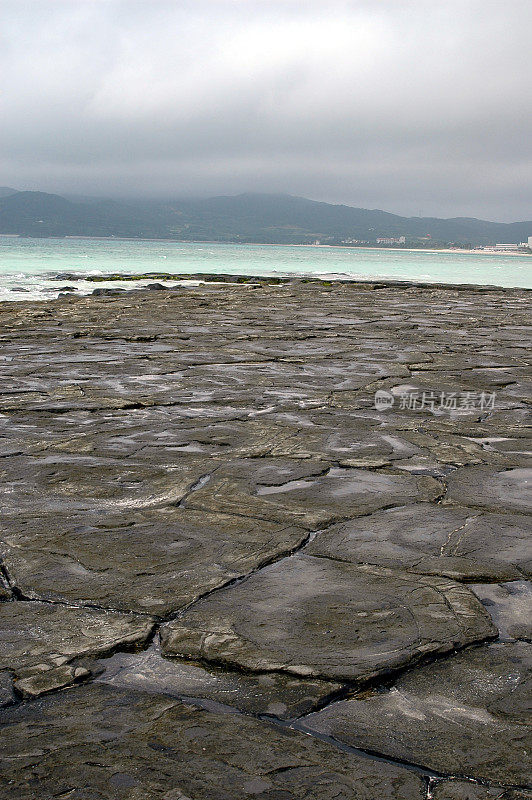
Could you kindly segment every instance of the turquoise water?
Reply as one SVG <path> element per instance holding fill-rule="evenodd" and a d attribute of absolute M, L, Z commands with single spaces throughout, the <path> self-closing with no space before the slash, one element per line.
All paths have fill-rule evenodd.
<path fill-rule="evenodd" d="M 514 287 L 532 288 L 532 257 L 497 254 L 452 253 L 302 246 L 275 246 L 147 241 L 85 239 L 39 239 L 0 237 L 0 299 L 29 299 L 55 296 L 61 284 L 50 277 L 65 272 L 100 274 L 122 272 L 229 273 L 259 275 L 309 275 L 374 279 L 409 279 L 429 282 L 472 283 Z M 83 291 L 92 291 L 94 284 L 83 282 L 77 286 Z"/>

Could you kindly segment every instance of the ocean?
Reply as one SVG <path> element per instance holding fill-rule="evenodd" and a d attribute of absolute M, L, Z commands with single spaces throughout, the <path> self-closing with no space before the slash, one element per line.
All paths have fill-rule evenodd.
<path fill-rule="evenodd" d="M 507 287 L 532 288 L 532 257 L 497 254 L 472 254 L 465 252 L 416 251 L 358 248 L 207 243 L 93 239 L 37 239 L 0 236 L 0 300 L 20 300 L 53 298 L 68 281 L 53 279 L 63 273 L 81 273 L 103 275 L 113 273 L 159 272 L 191 274 L 198 273 L 225 273 L 267 276 L 300 275 L 334 278 L 415 280 L 424 282 L 469 283 Z M 95 288 L 95 283 L 82 281 L 75 284 L 80 292 L 89 293 Z M 110 281 L 97 286 L 124 285 Z"/>

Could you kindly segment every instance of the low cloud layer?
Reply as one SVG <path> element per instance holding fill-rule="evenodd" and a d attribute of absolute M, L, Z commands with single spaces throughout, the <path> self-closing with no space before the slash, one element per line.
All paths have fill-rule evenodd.
<path fill-rule="evenodd" d="M 262 191 L 283 192 L 414 215 L 468 215 L 503 220 L 532 219 L 532 117 L 529 106 L 532 95 L 532 5 L 529 0 L 452 0 L 301 1 L 282 0 L 150 0 L 57 0 L 0 2 L 0 109 L 0 185 L 97 195 L 162 197 Z"/>

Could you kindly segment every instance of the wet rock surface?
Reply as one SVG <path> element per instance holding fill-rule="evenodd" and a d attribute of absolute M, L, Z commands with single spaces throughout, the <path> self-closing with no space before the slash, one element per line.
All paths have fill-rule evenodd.
<path fill-rule="evenodd" d="M 390 474 L 342 467 L 326 469 L 320 467 L 321 474 L 313 474 L 312 467 L 303 462 L 303 467 L 294 475 L 275 460 L 262 459 L 259 465 L 230 465 L 220 469 L 206 487 L 197 491 L 188 504 L 197 509 L 227 511 L 234 508 L 243 516 L 277 521 L 290 520 L 313 530 L 341 519 L 368 513 L 382 507 L 401 503 L 416 498 L 422 501 L 436 499 L 442 489 L 432 477 Z"/>
<path fill-rule="evenodd" d="M 526 794 L 525 683 L 530 644 L 530 374 L 529 297 L 527 291 L 388 284 L 253 280 L 236 286 L 226 275 L 220 283 L 90 296 L 68 293 L 51 302 L 0 303 L 0 725 L 1 797 L 82 800 L 300 798 L 524 800 Z M 375 392 L 384 393 L 385 406 L 375 407 Z"/>
<path fill-rule="evenodd" d="M 471 505 L 497 510 L 501 508 L 517 512 L 532 512 L 532 468 L 519 467 L 500 471 L 490 470 L 483 468 L 471 468 L 451 476 L 449 480 L 449 499 Z"/>
<path fill-rule="evenodd" d="M 504 789 L 500 787 L 489 787 L 472 782 L 465 782 L 457 780 L 451 781 L 439 781 L 433 788 L 430 796 L 435 800 L 530 800 L 532 797 L 532 792 L 516 789 Z"/>
<path fill-rule="evenodd" d="M 104 607 L 152 614 L 163 617 L 184 607 L 205 593 L 222 585 L 297 547 L 306 537 L 306 531 L 293 525 L 251 520 L 233 515 L 198 512 L 173 506 L 143 510 L 126 510 L 121 514 L 43 514 L 37 519 L 24 517 L 4 519 L 0 524 L 4 539 L 0 547 L 5 563 L 21 592 L 28 597 L 77 603 L 89 603 Z"/>
<path fill-rule="evenodd" d="M 474 584 L 470 587 L 490 614 L 499 632 L 499 639 L 504 640 L 517 639 L 532 642 L 532 584 L 528 581 L 515 581 L 502 584 Z"/>
<path fill-rule="evenodd" d="M 108 653 L 117 648 L 140 647 L 146 643 L 153 629 L 153 621 L 149 618 L 87 608 L 76 608 L 63 605 L 26 601 L 0 603 L 0 669 L 9 670 L 19 677 L 26 677 L 38 673 L 46 673 L 76 658 Z"/>
<path fill-rule="evenodd" d="M 429 506 L 415 504 L 382 511 L 332 527 L 322 532 L 306 549 L 309 554 L 358 563 L 367 563 L 400 568 L 417 573 L 443 575 L 460 580 L 490 580 L 511 581 L 531 576 L 530 541 L 530 517 L 516 514 L 489 514 L 458 506 L 435 505 Z"/>
<path fill-rule="evenodd" d="M 3 600 L 9 599 L 11 595 L 11 593 L 8 587 L 5 582 L 4 583 L 0 577 L 0 601 Z"/>
<path fill-rule="evenodd" d="M 100 662 L 99 666 L 102 672 L 96 680 L 116 687 L 165 694 L 176 697 L 204 699 L 236 708 L 247 713 L 272 716 L 281 719 L 293 719 L 309 712 L 339 693 L 343 686 L 338 683 L 309 679 L 303 680 L 277 673 L 264 673 L 256 674 L 217 669 L 213 665 L 207 670 L 206 665 L 175 659 L 162 658 L 159 647 L 152 647 L 147 651 L 135 654 L 119 653 Z"/>
<path fill-rule="evenodd" d="M 11 704 L 14 700 L 14 695 L 12 687 L 12 682 L 11 675 L 7 672 L 2 671 L 0 674 L 0 707 Z"/>
<path fill-rule="evenodd" d="M 461 776 L 495 783 L 526 786 L 530 778 L 530 715 L 525 712 L 532 685 L 532 653 L 529 645 L 522 643 L 501 643 L 470 650 L 448 659 L 405 674 L 388 690 L 374 693 L 366 698 L 341 701 L 306 719 L 306 725 L 356 747 L 362 747 L 403 761 L 421 764 L 439 773 Z"/>
<path fill-rule="evenodd" d="M 15 796 L 21 800 L 62 795 L 77 798 L 164 798 L 168 800 L 228 800 L 232 798 L 258 797 L 267 800 L 298 798 L 321 800 L 355 796 L 361 800 L 420 800 L 426 795 L 426 786 L 420 777 L 402 767 L 373 761 L 356 754 L 340 752 L 333 746 L 293 731 L 238 715 L 214 713 L 185 705 L 166 696 L 119 690 L 104 685 L 91 685 L 9 710 L 0 711 L 4 739 L 3 758 L 10 785 L 17 787 Z M 6 782 L 3 796 L 8 797 L 9 786 Z"/>
<path fill-rule="evenodd" d="M 446 579 L 412 576 L 400 572 L 375 568 L 360 568 L 340 562 L 303 555 L 296 555 L 264 569 L 238 585 L 223 590 L 199 602 L 176 621 L 161 627 L 163 653 L 205 659 L 256 671 L 278 670 L 297 675 L 354 681 L 367 680 L 415 661 L 431 653 L 440 653 L 497 635 L 496 631 L 483 607 L 467 588 Z"/>

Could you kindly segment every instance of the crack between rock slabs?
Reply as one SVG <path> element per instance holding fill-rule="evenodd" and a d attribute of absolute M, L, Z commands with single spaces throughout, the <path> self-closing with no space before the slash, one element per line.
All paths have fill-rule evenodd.
<path fill-rule="evenodd" d="M 404 760 L 387 756 L 378 752 L 363 748 L 356 747 L 344 743 L 332 736 L 315 731 L 299 724 L 299 722 L 283 724 L 281 720 L 273 722 L 280 727 L 287 727 L 298 732 L 316 739 L 327 743 L 344 752 L 353 754 L 371 761 L 375 761 L 395 766 L 402 767 L 415 773 L 426 780 L 435 779 L 445 780 L 448 776 L 417 764 Z"/>
<path fill-rule="evenodd" d="M 460 441 L 455 441 L 451 442 L 439 439 L 442 432 L 440 430 L 440 435 L 428 428 L 423 428 L 423 435 L 427 436 L 430 438 L 438 445 L 445 447 L 454 448 L 463 452 L 466 456 L 470 457 L 472 454 L 468 452 L 464 444 Z M 472 438 L 460 433 L 454 434 L 462 439 L 470 440 Z M 456 464 L 456 468 L 462 468 L 465 464 Z M 455 465 L 455 462 L 447 462 L 447 463 Z M 418 428 L 415 432 L 422 433 Z M 428 445 L 426 449 L 431 449 Z"/>
<path fill-rule="evenodd" d="M 283 720 L 273 715 L 248 712 L 243 711 L 235 707 L 206 698 L 175 694 L 169 696 L 176 701 L 189 704 L 201 709 L 212 712 L 225 713 L 238 716 L 249 717 L 280 728 L 293 730 L 299 733 L 327 743 L 344 752 L 354 754 L 369 761 L 375 761 L 405 768 L 417 774 L 425 780 L 436 779 L 444 779 L 448 776 L 407 761 L 393 758 L 373 751 L 351 746 L 331 737 L 306 728 L 296 720 Z M 272 774 L 278 771 L 289 771 L 292 767 L 286 767 L 279 770 L 274 770 Z M 311 713 L 320 710 L 317 704 Z"/>
<path fill-rule="evenodd" d="M 273 715 L 252 713 L 206 698 L 175 694 L 168 697 L 175 701 L 188 704 L 207 711 L 253 718 L 276 727 L 291 730 L 329 744 L 338 750 L 356 755 L 370 761 L 383 763 L 404 768 L 416 774 L 426 782 L 427 786 L 426 800 L 431 800 L 433 787 L 442 781 L 457 780 L 464 781 L 476 785 L 507 789 L 520 789 L 524 787 L 513 785 L 492 784 L 466 776 L 444 774 L 410 761 L 392 757 L 373 750 L 347 744 L 333 737 L 305 727 L 303 721 L 307 714 L 295 720 L 283 720 Z M 81 688 L 94 681 L 96 677 L 93 673 L 88 680 L 71 686 L 59 688 L 47 693 L 51 695 L 67 689 Z M 152 647 L 159 626 L 155 625 L 141 652 Z M 42 695 L 31 698 L 20 699 L 6 708 L 11 708 L 22 703 L 30 703 L 42 699 Z M 100 658 L 106 658 L 118 652 L 128 652 L 127 648 L 118 647 L 100 655 Z M 350 686 L 345 686 L 327 697 L 347 692 Z M 289 771 L 292 767 L 287 767 L 274 770 L 271 773 Z M 315 713 L 318 709 L 319 701 L 309 714 Z M 325 702 L 328 698 L 322 698 Z"/>
<path fill-rule="evenodd" d="M 324 464 L 322 469 L 300 478 L 286 480 L 282 480 L 278 483 L 267 483 L 269 484 L 259 483 L 256 484 L 257 494 L 253 496 L 260 496 L 259 488 L 262 489 L 272 489 L 272 493 L 276 493 L 273 490 L 288 486 L 290 484 L 302 482 L 314 481 L 321 477 L 327 476 L 331 470 L 338 467 L 339 463 L 328 459 Z M 295 456 L 288 456 L 289 459 L 297 462 L 302 461 L 306 461 L 306 459 L 302 459 Z M 258 457 L 261 458 L 267 458 L 269 455 Z M 273 449 L 274 444 L 270 449 Z"/>
<path fill-rule="evenodd" d="M 429 776 L 427 782 L 427 790 L 425 800 L 433 800 L 433 791 L 434 786 L 436 786 L 438 782 L 438 780 L 434 778 Z"/>
<path fill-rule="evenodd" d="M 440 495 L 439 495 L 430 501 L 432 504 L 441 505 L 445 499 L 448 491 L 448 485 L 446 481 L 442 478 L 434 478 L 440 485 L 442 490 Z"/>
<path fill-rule="evenodd" d="M 1 413 L 6 414 L 31 413 L 41 414 L 46 413 L 54 415 L 59 415 L 80 412 L 90 413 L 109 412 L 117 412 L 133 410 L 140 410 L 152 408 L 176 407 L 178 406 L 187 405 L 186 400 L 178 400 L 180 401 L 155 403 L 143 403 L 139 401 L 116 406 L 80 407 L 63 407 L 53 408 L 49 407 L 45 408 L 16 408 L 2 409 Z"/>
<path fill-rule="evenodd" d="M 2 582 L 2 579 L 7 588 L 11 591 L 13 597 L 10 599 L 20 599 L 19 596 L 21 594 L 20 589 L 16 586 L 15 582 L 12 578 L 7 567 L 4 562 L 0 558 L 0 586 Z"/>
<path fill-rule="evenodd" d="M 446 548 L 450 548 L 453 535 L 454 534 L 465 529 L 469 525 L 472 520 L 476 520 L 481 515 L 478 514 L 467 517 L 463 524 L 454 529 L 449 532 L 447 539 L 441 547 L 440 550 L 440 556 L 444 556 L 444 552 Z M 458 540 L 454 546 L 455 550 L 460 544 L 463 540 L 465 534 L 458 537 Z"/>
<path fill-rule="evenodd" d="M 265 517 L 250 515 L 239 513 L 233 510 L 230 511 L 220 510 L 220 513 L 246 520 L 256 520 L 261 522 L 282 524 L 282 521 Z M 190 510 L 206 513 L 214 513 L 211 509 L 204 508 L 200 506 L 196 506 L 192 504 L 186 507 Z M 340 522 L 348 521 L 348 518 L 343 518 L 339 519 L 335 519 L 331 522 L 327 521 L 327 526 Z M 294 527 L 299 527 L 307 529 L 301 521 L 296 519 L 292 523 Z"/>
<path fill-rule="evenodd" d="M 303 681 L 334 681 L 342 684 L 341 688 L 330 693 L 319 701 L 320 711 L 340 701 L 355 698 L 363 692 L 379 689 L 391 690 L 397 680 L 410 671 L 428 666 L 455 656 L 465 650 L 479 648 L 496 640 L 496 636 L 467 644 L 461 647 L 451 647 L 449 650 L 415 654 L 409 661 L 401 666 L 384 669 L 380 673 L 354 679 L 335 677 L 320 673 L 309 676 L 293 673 L 281 666 L 272 669 L 247 667 L 220 657 L 200 655 L 195 656 L 166 653 L 161 655 L 168 660 L 191 662 L 204 666 L 208 670 L 215 668 L 225 671 L 229 671 L 249 676 L 278 675 Z M 305 718 L 316 712 L 310 710 L 293 719 L 290 724 L 304 725 Z M 267 719 L 270 715 L 262 714 Z"/>
<path fill-rule="evenodd" d="M 209 472 L 202 475 L 193 483 L 183 495 L 179 501 L 170 503 L 170 505 L 178 508 L 182 508 L 186 507 L 186 501 L 191 494 L 201 489 L 208 484 L 216 471 L 220 468 L 221 463 Z"/>
<path fill-rule="evenodd" d="M 292 729 L 331 744 L 341 750 L 359 755 L 373 761 L 378 761 L 407 769 L 418 774 L 428 782 L 426 797 L 430 800 L 434 786 L 440 782 L 453 780 L 464 781 L 475 785 L 496 788 L 502 791 L 509 789 L 522 789 L 526 787 L 510 784 L 496 784 L 469 777 L 465 775 L 445 774 L 410 761 L 386 755 L 374 750 L 345 744 L 332 736 L 308 729 L 297 722 L 285 724 L 280 719 L 278 725 Z"/>
<path fill-rule="evenodd" d="M 320 706 L 320 711 L 343 700 L 356 699 L 369 691 L 378 690 L 388 691 L 393 688 L 398 680 L 410 672 L 430 666 L 444 660 L 453 658 L 464 651 L 481 648 L 497 639 L 491 638 L 466 644 L 462 647 L 456 647 L 444 652 L 434 652 L 422 655 L 418 658 L 414 658 L 402 666 L 391 668 L 367 679 L 351 680 L 343 680 L 342 688 L 322 699 Z M 308 711 L 293 720 L 293 723 L 304 726 L 306 718 L 314 713 L 314 711 Z M 311 676 L 315 680 L 329 681 L 334 680 L 331 676 Z M 236 665 L 234 670 L 254 674 L 262 674 L 251 670 L 245 670 Z M 277 673 L 290 676 L 292 674 L 282 670 L 271 670 Z M 234 669 L 231 665 L 219 661 L 219 666 Z M 216 663 L 202 658 L 202 663 L 214 665 Z M 297 676 L 303 681 L 308 678 Z M 340 693 L 340 697 L 334 696 Z"/>
<path fill-rule="evenodd" d="M 136 616 L 141 618 L 154 619 L 162 619 L 156 617 L 156 615 L 145 612 L 99 605 L 95 603 L 85 602 L 76 603 L 63 600 L 53 600 L 48 598 L 34 597 L 27 595 L 16 585 L 10 583 L 9 587 L 13 593 L 13 597 L 3 602 L 15 602 L 20 601 L 25 602 L 40 603 L 49 605 L 53 605 L 82 610 L 84 609 L 126 615 Z"/>
<path fill-rule="evenodd" d="M 143 643 L 119 641 L 111 644 L 100 652 L 91 655 L 87 654 L 74 655 L 61 666 L 79 666 L 88 659 L 102 660 L 113 656 L 119 653 L 143 652 L 151 647 L 158 632 L 159 625 L 154 621 L 150 631 Z M 13 701 L 4 707 L 8 709 L 40 700 L 45 696 L 54 695 L 62 691 L 86 686 L 94 682 L 98 675 L 90 667 L 87 675 L 78 679 L 74 678 L 72 682 L 32 696 L 23 694 L 16 686 L 17 674 L 13 668 L 7 668 L 2 670 L 10 675 Z"/>
<path fill-rule="evenodd" d="M 251 577 L 267 567 L 277 563 L 296 554 L 306 546 L 311 539 L 313 532 L 307 531 L 301 542 L 288 550 L 286 550 L 265 559 L 254 568 L 245 574 L 234 577 L 219 586 L 204 592 L 185 606 L 161 619 L 161 623 L 179 619 L 194 606 L 201 601 L 211 596 L 228 588 L 245 582 Z"/>
<path fill-rule="evenodd" d="M 477 512 L 481 515 L 486 514 L 497 514 L 497 515 L 510 517 L 515 516 L 530 516 L 530 512 L 527 510 L 521 510 L 498 507 L 499 506 L 484 506 L 480 505 L 476 506 L 470 503 L 466 505 L 457 500 L 449 499 L 444 498 L 446 508 L 453 508 L 453 507 L 471 510 L 473 512 Z M 515 467 L 509 467 L 506 471 L 513 469 Z M 440 501 L 429 501 L 439 504 Z"/>

